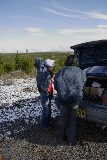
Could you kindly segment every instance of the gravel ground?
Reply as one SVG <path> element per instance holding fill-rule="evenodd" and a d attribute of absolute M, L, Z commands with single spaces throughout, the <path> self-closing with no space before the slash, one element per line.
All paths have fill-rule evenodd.
<path fill-rule="evenodd" d="M 74 146 L 68 146 L 65 142 L 58 138 L 57 131 L 57 123 L 58 119 L 55 118 L 52 124 L 53 128 L 45 130 L 40 129 L 40 128 L 36 120 L 35 125 L 31 127 L 33 128 L 29 128 L 29 131 L 19 133 L 16 135 L 12 134 L 8 137 L 1 138 L 0 143 L 0 152 L 3 156 L 5 160 L 107 160 L 107 129 L 103 129 L 97 126 L 93 123 L 87 123 L 89 122 L 79 120 L 78 122 L 77 133 L 77 144 Z M 23 80 L 24 79 L 16 80 L 10 85 L 5 86 L 1 80 L 0 93 L 0 104 L 1 108 L 5 105 L 7 107 L 17 103 L 16 102 L 22 99 L 22 103 L 24 106 L 26 111 L 26 107 L 29 110 L 30 105 L 35 107 L 35 103 L 31 101 L 39 94 L 34 89 L 34 84 L 36 89 L 35 81 L 34 77 L 33 79 L 29 79 Z M 15 114 L 17 115 L 13 116 L 13 122 L 16 118 L 17 121 L 19 115 Z M 35 115 L 39 115 L 39 103 L 37 106 L 37 112 Z M 24 100 L 28 98 L 31 98 L 30 103 L 29 100 Z M 7 120 L 9 120 L 10 112 L 9 113 L 9 117 L 8 115 Z M 6 121 L 2 117 L 1 124 L 3 120 Z M 27 116 L 26 112 L 24 111 L 23 111 L 26 116 Z M 54 109 L 53 112 L 55 112 Z M 24 114 L 20 115 L 21 116 Z"/>
<path fill-rule="evenodd" d="M 94 124 L 83 121 L 80 121 L 78 125 L 77 131 L 78 135 L 77 136 L 77 144 L 74 146 L 67 146 L 66 142 L 65 142 L 58 138 L 57 133 L 57 128 L 54 126 L 52 129 L 48 130 L 43 130 L 38 127 L 40 126 L 35 126 L 32 128 L 27 132 L 21 135 L 19 135 L 12 137 L 5 138 L 1 140 L 1 149 L 2 155 L 4 155 L 5 160 L 74 160 L 107 160 L 107 129 L 104 130 L 98 127 Z"/>

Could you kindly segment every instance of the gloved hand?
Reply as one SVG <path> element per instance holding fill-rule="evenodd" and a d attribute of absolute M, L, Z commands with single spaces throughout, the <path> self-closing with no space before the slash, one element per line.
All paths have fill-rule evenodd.
<path fill-rule="evenodd" d="M 72 107 L 74 108 L 72 109 L 76 110 L 80 107 L 77 105 L 76 105 Z"/>

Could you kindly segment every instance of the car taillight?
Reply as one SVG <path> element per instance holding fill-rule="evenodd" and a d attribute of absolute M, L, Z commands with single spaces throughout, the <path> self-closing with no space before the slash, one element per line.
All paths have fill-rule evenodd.
<path fill-rule="evenodd" d="M 103 104 L 106 105 L 107 105 L 107 89 L 104 89 L 103 93 L 102 94 L 103 100 Z"/>

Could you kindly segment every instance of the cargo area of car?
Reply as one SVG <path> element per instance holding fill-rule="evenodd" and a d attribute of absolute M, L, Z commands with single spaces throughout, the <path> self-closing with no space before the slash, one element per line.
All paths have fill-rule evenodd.
<path fill-rule="evenodd" d="M 107 78 L 97 77 L 99 78 L 93 77 L 87 77 L 87 81 L 84 88 L 84 100 L 89 101 L 92 103 L 103 105 L 104 104 L 103 101 L 103 94 L 106 89 L 107 91 Z"/>

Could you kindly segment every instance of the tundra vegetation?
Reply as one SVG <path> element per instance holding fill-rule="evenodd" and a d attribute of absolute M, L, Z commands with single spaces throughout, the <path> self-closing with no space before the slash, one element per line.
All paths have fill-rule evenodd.
<path fill-rule="evenodd" d="M 20 53 L 14 54 L 16 53 L 9 54 L 11 53 L 7 54 L 8 53 L 2 54 L 1 52 L 0 57 L 0 76 L 5 75 L 3 74 L 9 73 L 15 71 L 19 71 L 23 72 L 27 74 L 32 74 L 33 76 L 35 69 L 34 64 L 35 58 L 40 57 L 43 59 L 48 59 L 46 58 L 54 59 L 55 61 L 55 72 L 59 69 L 64 66 L 64 63 L 66 58 L 69 53 L 67 52 L 64 53 L 60 52 L 47 52 L 41 53 L 37 52 L 35 53 L 22 53 L 18 54 Z"/>

